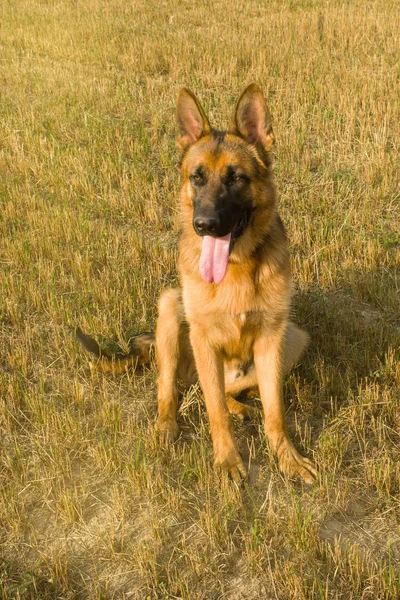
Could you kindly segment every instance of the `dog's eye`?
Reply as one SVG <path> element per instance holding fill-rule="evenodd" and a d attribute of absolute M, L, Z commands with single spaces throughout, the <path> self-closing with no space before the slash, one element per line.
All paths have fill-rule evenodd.
<path fill-rule="evenodd" d="M 236 184 L 242 180 L 242 177 L 239 175 L 233 175 L 229 180 L 228 185 L 232 186 Z"/>
<path fill-rule="evenodd" d="M 197 173 L 192 175 L 191 174 L 191 179 L 192 183 L 197 184 L 199 184 L 203 181 L 202 176 Z"/>

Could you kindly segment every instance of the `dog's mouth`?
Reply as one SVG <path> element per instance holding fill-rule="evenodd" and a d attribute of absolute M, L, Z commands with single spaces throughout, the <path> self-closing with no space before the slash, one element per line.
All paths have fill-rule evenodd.
<path fill-rule="evenodd" d="M 220 237 L 214 237 L 206 234 L 202 238 L 202 247 L 199 266 L 200 273 L 205 282 L 210 283 L 221 283 L 225 276 L 228 265 L 229 256 L 233 249 L 235 242 L 244 234 L 249 222 L 251 211 L 247 211 L 241 217 L 234 226 L 231 232 L 224 236 Z"/>
<path fill-rule="evenodd" d="M 236 240 L 242 236 L 247 228 L 251 214 L 251 210 L 246 211 L 235 225 L 231 233 L 231 239 L 229 253 L 231 253 Z"/>

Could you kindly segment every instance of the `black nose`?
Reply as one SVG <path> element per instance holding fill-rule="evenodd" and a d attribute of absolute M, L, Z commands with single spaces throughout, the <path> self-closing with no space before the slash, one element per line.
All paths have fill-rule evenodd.
<path fill-rule="evenodd" d="M 199 235 L 217 235 L 218 228 L 220 223 L 218 218 L 214 217 L 199 216 L 194 219 L 194 227 L 196 231 Z"/>

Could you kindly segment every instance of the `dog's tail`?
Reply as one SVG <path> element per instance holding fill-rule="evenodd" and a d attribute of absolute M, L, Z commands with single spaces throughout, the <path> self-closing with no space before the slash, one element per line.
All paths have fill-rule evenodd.
<path fill-rule="evenodd" d="M 86 334 L 78 327 L 75 330 L 75 338 L 79 341 L 86 351 L 94 355 L 97 359 L 94 365 L 97 369 L 103 372 L 110 372 L 116 374 L 124 373 L 127 368 L 133 367 L 135 369 L 141 366 L 150 363 L 151 357 L 151 351 L 155 343 L 155 334 L 148 332 L 143 333 L 131 338 L 129 345 L 129 353 L 117 353 L 113 354 L 105 352 L 94 338 Z"/>

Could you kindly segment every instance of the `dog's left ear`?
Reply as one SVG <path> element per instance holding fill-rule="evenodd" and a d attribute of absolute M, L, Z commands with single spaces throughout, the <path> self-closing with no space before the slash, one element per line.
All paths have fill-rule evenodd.
<path fill-rule="evenodd" d="M 249 142 L 255 145 L 261 145 L 267 152 L 271 151 L 275 139 L 272 128 L 272 120 L 262 92 L 257 84 L 251 83 L 244 91 L 237 102 L 234 113 L 231 126 L 231 132 L 239 135 Z"/>

